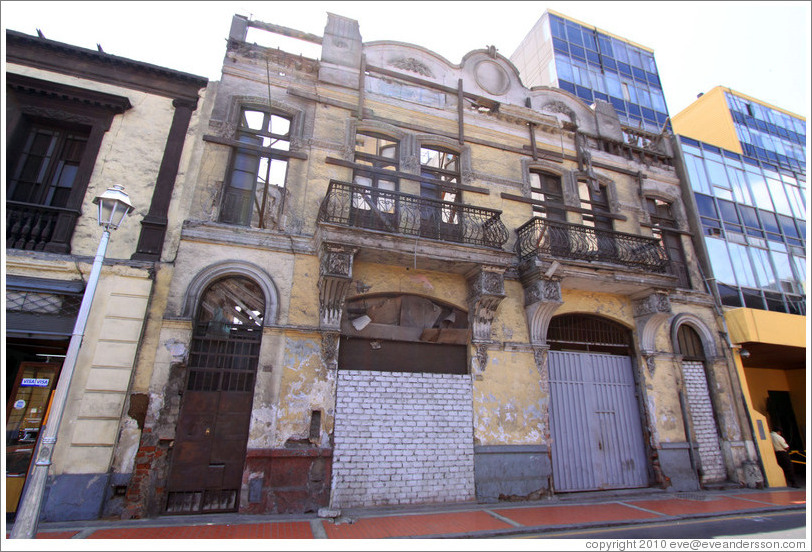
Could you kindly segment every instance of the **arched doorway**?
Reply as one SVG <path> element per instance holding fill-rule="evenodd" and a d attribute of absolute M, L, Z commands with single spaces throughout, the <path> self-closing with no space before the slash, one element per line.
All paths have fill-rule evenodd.
<path fill-rule="evenodd" d="M 648 464 L 644 443 L 632 361 L 632 332 L 617 323 L 595 315 L 567 314 L 552 318 L 547 335 L 550 351 L 548 357 L 550 384 L 550 418 L 554 487 L 557 492 L 565 492 L 644 487 L 648 485 Z"/>
<path fill-rule="evenodd" d="M 698 453 L 700 461 L 700 477 L 703 484 L 726 480 L 726 472 L 719 442 L 719 436 L 709 390 L 705 366 L 706 357 L 702 341 L 696 330 L 684 322 L 677 328 L 675 349 L 682 357 L 682 375 L 689 408 L 693 435 L 689 438 L 698 443 Z"/>
<path fill-rule="evenodd" d="M 254 281 L 242 276 L 233 276 L 220 279 L 209 285 L 202 294 L 196 310 L 185 385 L 180 410 L 170 471 L 167 483 L 166 513 L 190 513 L 236 511 L 239 505 L 239 494 L 244 464 L 264 315 L 265 299 L 261 289 Z"/>

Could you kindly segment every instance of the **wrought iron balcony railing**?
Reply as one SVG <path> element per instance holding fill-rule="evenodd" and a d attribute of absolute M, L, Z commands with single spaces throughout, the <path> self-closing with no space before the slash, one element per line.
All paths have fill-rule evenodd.
<path fill-rule="evenodd" d="M 541 254 L 563 259 L 598 261 L 616 264 L 656 273 L 671 273 L 670 264 L 665 250 L 658 239 L 596 228 L 535 217 L 517 229 L 518 238 L 516 248 L 521 261 Z"/>
<path fill-rule="evenodd" d="M 501 248 L 508 239 L 508 232 L 500 217 L 501 211 L 416 196 L 403 193 L 373 188 L 332 180 L 321 205 L 318 218 L 319 222 L 359 227 L 397 234 L 435 239 L 442 241 Z"/>
<path fill-rule="evenodd" d="M 67 247 L 67 243 L 78 215 L 74 210 L 56 207 L 12 201 L 6 201 L 6 247 L 12 249 L 35 250 L 51 250 L 51 246 L 57 246 L 63 249 Z"/>

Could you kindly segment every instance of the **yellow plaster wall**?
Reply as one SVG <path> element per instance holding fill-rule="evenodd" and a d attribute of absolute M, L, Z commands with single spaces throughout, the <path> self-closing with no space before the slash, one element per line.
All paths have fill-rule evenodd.
<path fill-rule="evenodd" d="M 481 380 L 475 379 L 473 389 L 474 433 L 476 445 L 503 445 L 542 444 L 546 442 L 545 435 L 549 430 L 546 426 L 549 392 L 543 390 L 533 353 L 529 351 L 510 351 L 488 350 L 488 361 Z"/>
<path fill-rule="evenodd" d="M 734 123 L 724 95 L 725 89 L 717 86 L 699 98 L 678 114 L 672 117 L 672 123 L 675 133 L 708 143 L 738 153 L 743 153 L 735 129 Z"/>

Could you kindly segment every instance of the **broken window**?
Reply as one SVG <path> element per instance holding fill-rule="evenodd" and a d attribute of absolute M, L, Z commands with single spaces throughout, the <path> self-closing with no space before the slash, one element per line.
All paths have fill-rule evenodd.
<path fill-rule="evenodd" d="M 594 246 L 601 255 L 613 257 L 616 253 L 615 240 L 613 229 L 612 218 L 607 216 L 610 212 L 606 186 L 602 186 L 596 181 L 588 182 L 584 180 L 578 180 L 578 189 L 581 207 L 586 211 L 582 213 L 583 225 L 595 228 L 595 242 L 590 244 L 590 248 Z"/>
<path fill-rule="evenodd" d="M 243 107 L 241 113 L 236 139 L 247 147 L 236 147 L 232 160 L 231 175 L 224 191 L 220 217 L 220 222 L 260 228 L 270 228 L 274 226 L 282 200 L 287 172 L 290 144 L 291 117 L 265 110 Z"/>
<path fill-rule="evenodd" d="M 649 213 L 652 225 L 653 236 L 659 239 L 665 251 L 672 269 L 677 277 L 679 287 L 690 288 L 691 284 L 685 255 L 682 243 L 681 234 L 677 232 L 678 226 L 671 203 L 657 198 L 645 198 L 645 207 Z"/>
<path fill-rule="evenodd" d="M 421 178 L 421 197 L 446 202 L 443 205 L 431 202 L 424 203 L 421 207 L 421 235 L 440 239 L 451 240 L 459 234 L 461 194 L 458 188 L 460 184 L 460 157 L 458 153 L 444 148 L 429 146 L 422 146 L 420 150 Z"/>
<path fill-rule="evenodd" d="M 530 179 L 531 199 L 545 203 L 533 205 L 533 215 L 552 220 L 566 221 L 566 213 L 563 208 L 564 204 L 560 177 L 537 171 L 531 171 L 529 175 Z"/>
<path fill-rule="evenodd" d="M 390 192 L 398 192 L 399 180 L 395 173 L 399 170 L 399 144 L 397 140 L 378 133 L 366 132 L 360 132 L 356 134 L 354 159 L 357 165 L 353 174 L 353 183 L 368 189 L 368 191 L 356 188 L 352 196 L 353 222 L 366 227 L 376 228 L 390 226 L 394 223 L 396 196 Z"/>

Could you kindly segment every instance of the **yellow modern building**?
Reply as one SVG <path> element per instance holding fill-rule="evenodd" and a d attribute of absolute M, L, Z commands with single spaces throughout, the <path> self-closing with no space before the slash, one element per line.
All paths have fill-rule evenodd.
<path fill-rule="evenodd" d="M 692 189 L 685 192 L 686 203 L 693 203 L 695 215 L 693 227 L 698 254 L 724 312 L 730 342 L 738 349 L 736 361 L 768 485 L 785 486 L 785 476 L 776 461 L 768 432 L 780 427 L 789 444 L 797 473 L 805 470 L 805 454 L 808 437 L 807 408 L 808 371 L 806 305 L 806 223 L 808 216 L 805 147 L 805 118 L 719 85 L 672 118 L 686 179 Z"/>

